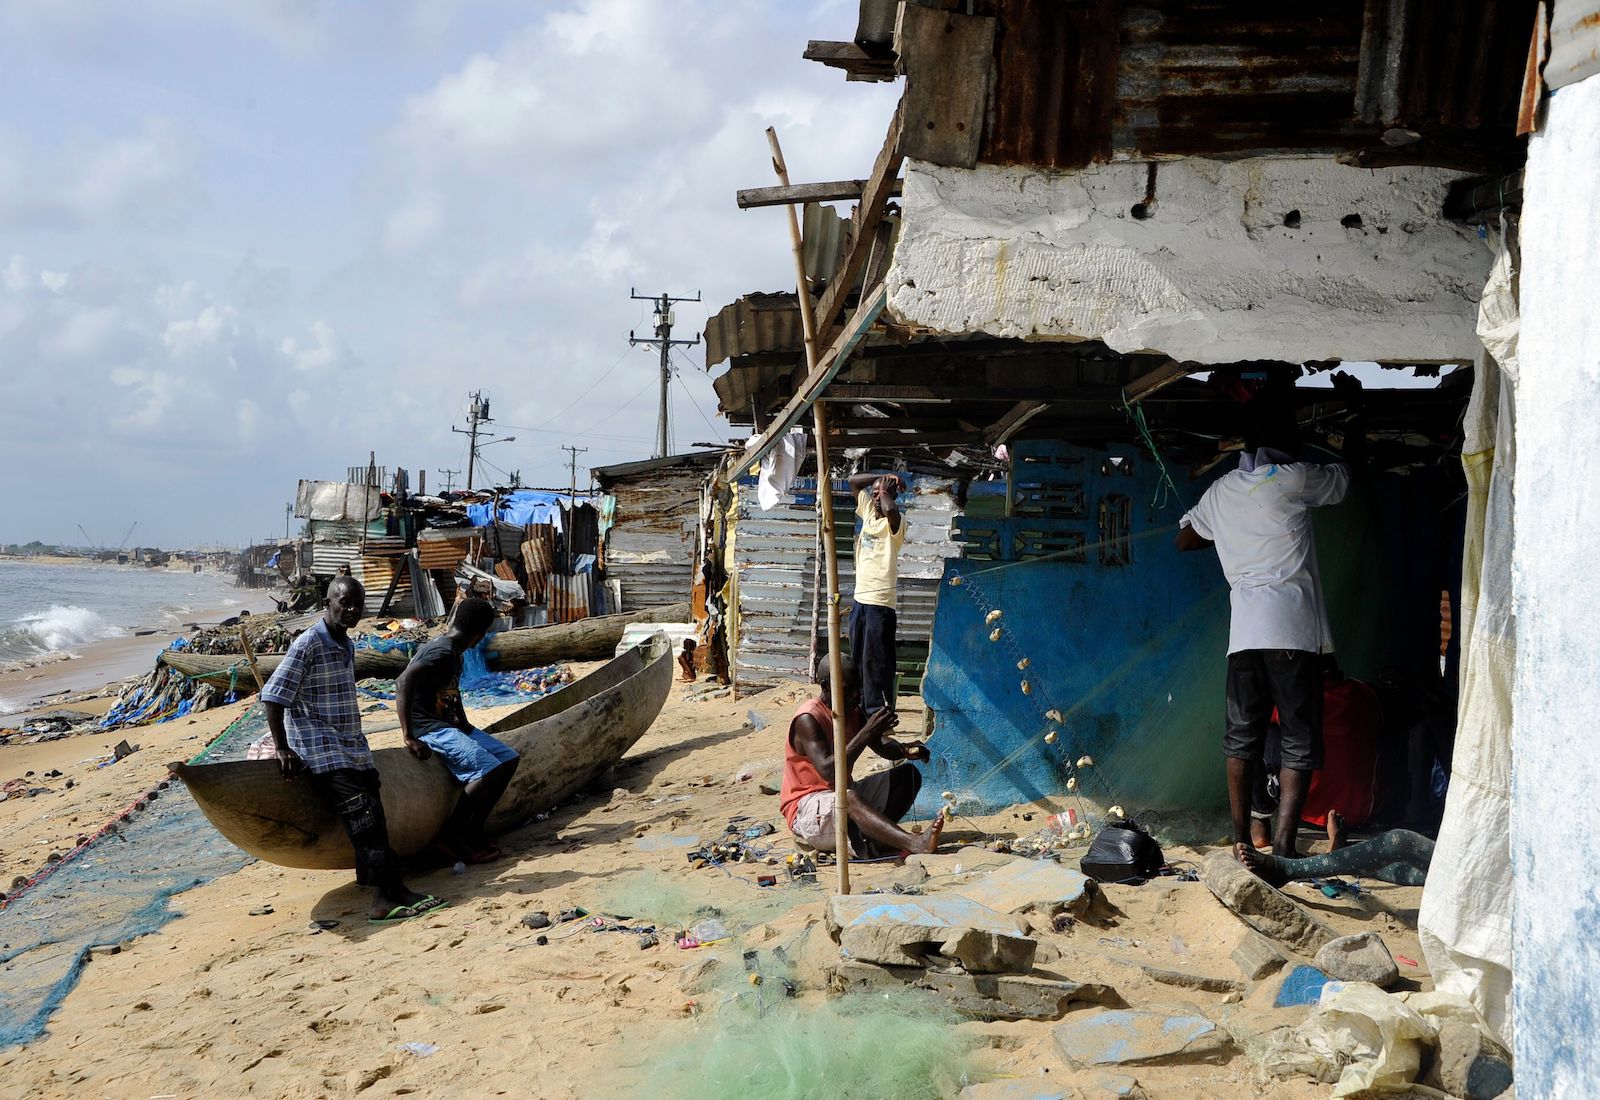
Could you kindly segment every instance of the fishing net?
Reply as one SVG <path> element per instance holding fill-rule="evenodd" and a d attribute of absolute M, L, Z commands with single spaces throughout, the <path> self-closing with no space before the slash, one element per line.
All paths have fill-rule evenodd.
<path fill-rule="evenodd" d="M 154 932 L 181 914 L 170 905 L 173 896 L 244 867 L 252 860 L 209 827 L 188 792 L 176 784 L 140 811 L 130 807 L 127 821 L 115 821 L 0 905 L 0 1048 L 32 1041 L 44 1033 L 49 1017 L 75 985 L 93 946 L 121 944 Z"/>
<path fill-rule="evenodd" d="M 775 983 L 765 981 L 732 995 L 687 1039 L 675 1032 L 676 1045 L 635 1072 L 649 1094 L 671 1100 L 749 1100 L 876 1100 L 883 1097 L 914 1098 L 954 1097 L 972 1078 L 971 1041 L 953 1028 L 959 1019 L 916 995 L 851 995 L 814 1004 L 784 997 Z"/>

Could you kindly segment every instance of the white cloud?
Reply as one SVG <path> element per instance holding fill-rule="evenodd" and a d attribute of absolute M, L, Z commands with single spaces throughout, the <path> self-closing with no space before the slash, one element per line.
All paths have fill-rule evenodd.
<path fill-rule="evenodd" d="M 15 131 L 0 133 L 0 226 L 15 228 L 88 228 L 121 225 L 170 225 L 182 220 L 199 197 L 198 152 L 195 143 L 168 119 L 151 118 L 134 133 L 108 139 L 78 135 L 49 150 L 39 150 Z"/>
<path fill-rule="evenodd" d="M 236 321 L 236 312 L 230 307 L 208 304 L 194 317 L 169 322 L 162 336 L 162 342 L 175 358 L 191 357 L 208 353 L 231 343 L 238 335 L 239 330 Z"/>
<path fill-rule="evenodd" d="M 320 319 L 310 324 L 311 343 L 302 346 L 294 337 L 287 337 L 281 342 L 280 349 L 295 371 L 312 372 L 325 370 L 348 358 L 348 350 L 330 325 Z"/>

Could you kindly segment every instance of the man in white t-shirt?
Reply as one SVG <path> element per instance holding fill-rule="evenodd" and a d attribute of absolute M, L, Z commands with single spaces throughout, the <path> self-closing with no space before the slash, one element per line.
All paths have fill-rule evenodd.
<path fill-rule="evenodd" d="M 848 628 L 851 653 L 860 672 L 864 713 L 869 715 L 880 709 L 896 710 L 896 654 L 898 555 L 906 537 L 906 525 L 897 503 L 897 496 L 906 490 L 905 480 L 897 474 L 862 474 L 854 475 L 849 481 L 857 502 L 856 514 L 860 522 L 854 548 L 854 578 L 853 607 Z"/>
<path fill-rule="evenodd" d="M 1320 464 L 1295 461 L 1299 432 L 1286 412 L 1284 422 L 1248 440 L 1238 468 L 1217 481 L 1181 520 L 1175 546 L 1185 552 L 1214 546 L 1231 590 L 1231 624 L 1228 657 L 1227 726 L 1224 739 L 1235 857 L 1249 866 L 1252 775 L 1275 707 L 1283 740 L 1279 808 L 1272 849 L 1277 856 L 1294 857 L 1298 824 L 1312 773 L 1322 766 L 1322 691 L 1319 655 L 1334 650 L 1319 576 L 1310 508 L 1340 503 L 1349 487 L 1350 467 L 1342 463 Z M 1347 435 L 1346 456 L 1352 459 L 1363 435 L 1358 427 Z M 1359 381 L 1336 375 L 1340 392 L 1359 391 Z"/>

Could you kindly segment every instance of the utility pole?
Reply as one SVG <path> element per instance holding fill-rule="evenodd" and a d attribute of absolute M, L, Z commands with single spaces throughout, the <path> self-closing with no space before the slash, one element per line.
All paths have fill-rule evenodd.
<path fill-rule="evenodd" d="M 674 322 L 673 303 L 702 301 L 699 291 L 693 298 L 671 296 L 664 292 L 659 297 L 640 296 L 630 287 L 630 295 L 633 300 L 652 301 L 655 305 L 653 338 L 637 338 L 630 329 L 629 346 L 652 345 L 658 346 L 660 357 L 660 403 L 658 419 L 658 437 L 656 458 L 665 458 L 669 452 L 669 414 L 670 350 L 672 346 L 695 346 L 701 341 L 698 333 L 694 340 L 672 340 L 670 335 Z"/>
<path fill-rule="evenodd" d="M 462 472 L 460 470 L 440 468 L 435 471 L 445 479 L 445 484 L 444 491 L 448 493 L 453 491 L 453 477 Z"/>
<path fill-rule="evenodd" d="M 483 396 L 481 391 L 476 391 L 468 396 L 471 403 L 469 409 L 469 429 L 462 429 L 452 426 L 452 432 L 469 435 L 470 440 L 466 487 L 469 492 L 473 489 L 475 466 L 479 448 L 480 425 L 493 422 L 489 414 L 489 402 Z M 485 439 L 492 439 L 496 437 L 486 435 Z"/>
<path fill-rule="evenodd" d="M 561 448 L 569 452 L 570 495 L 570 506 L 574 514 L 576 505 L 576 464 L 578 455 L 586 452 L 589 448 L 582 448 L 571 445 L 563 445 Z M 567 561 L 567 570 L 570 575 L 572 568 L 572 550 L 571 531 L 569 523 L 566 535 Z"/>
<path fill-rule="evenodd" d="M 294 505 L 286 503 L 285 508 L 285 542 L 291 538 L 291 519 Z"/>

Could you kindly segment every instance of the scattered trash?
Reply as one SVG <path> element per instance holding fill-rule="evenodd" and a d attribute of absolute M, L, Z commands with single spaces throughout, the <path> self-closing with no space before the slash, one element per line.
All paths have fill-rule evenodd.
<path fill-rule="evenodd" d="M 659 942 L 659 936 L 654 933 L 646 933 L 640 937 L 640 949 L 644 950 L 658 946 Z"/>
<path fill-rule="evenodd" d="M 1395 955 L 1394 957 L 1397 962 L 1403 965 L 1413 968 L 1418 968 L 1419 964 L 1414 960 L 1402 955 Z"/>
<path fill-rule="evenodd" d="M 339 926 L 340 922 L 335 919 L 314 919 L 309 922 L 308 929 L 308 934 L 315 935 L 325 931 L 328 931 Z"/>
<path fill-rule="evenodd" d="M 274 907 L 270 904 L 264 904 L 251 909 L 248 915 L 253 916 L 259 916 L 270 915 L 274 913 Z"/>
<path fill-rule="evenodd" d="M 425 1042 L 413 1041 L 397 1045 L 400 1051 L 412 1054 L 418 1057 L 428 1057 L 436 1053 L 439 1048 L 436 1044 Z"/>
<path fill-rule="evenodd" d="M 464 875 L 467 869 L 466 864 L 462 861 L 457 861 L 452 868 L 452 873 L 455 875 Z"/>
<path fill-rule="evenodd" d="M 772 887 L 777 885 L 778 880 L 775 875 L 761 875 L 757 877 L 756 882 L 759 887 Z"/>
<path fill-rule="evenodd" d="M 769 722 L 759 714 L 754 708 L 748 710 L 745 725 L 752 730 L 760 730 L 768 727 Z"/>
<path fill-rule="evenodd" d="M 139 751 L 139 745 L 130 745 L 127 740 L 120 740 L 112 751 L 113 757 L 115 761 L 119 761 L 136 752 Z"/>
<path fill-rule="evenodd" d="M 580 907 L 576 907 L 560 911 L 557 918 L 557 923 L 566 923 L 583 918 L 589 915 L 588 911 Z"/>
<path fill-rule="evenodd" d="M 536 939 L 535 943 L 540 946 L 548 945 L 549 941 L 548 936 L 544 935 L 540 935 Z"/>
<path fill-rule="evenodd" d="M 535 930 L 550 927 L 552 923 L 547 911 L 540 910 L 523 916 L 520 923 L 527 928 Z"/>

